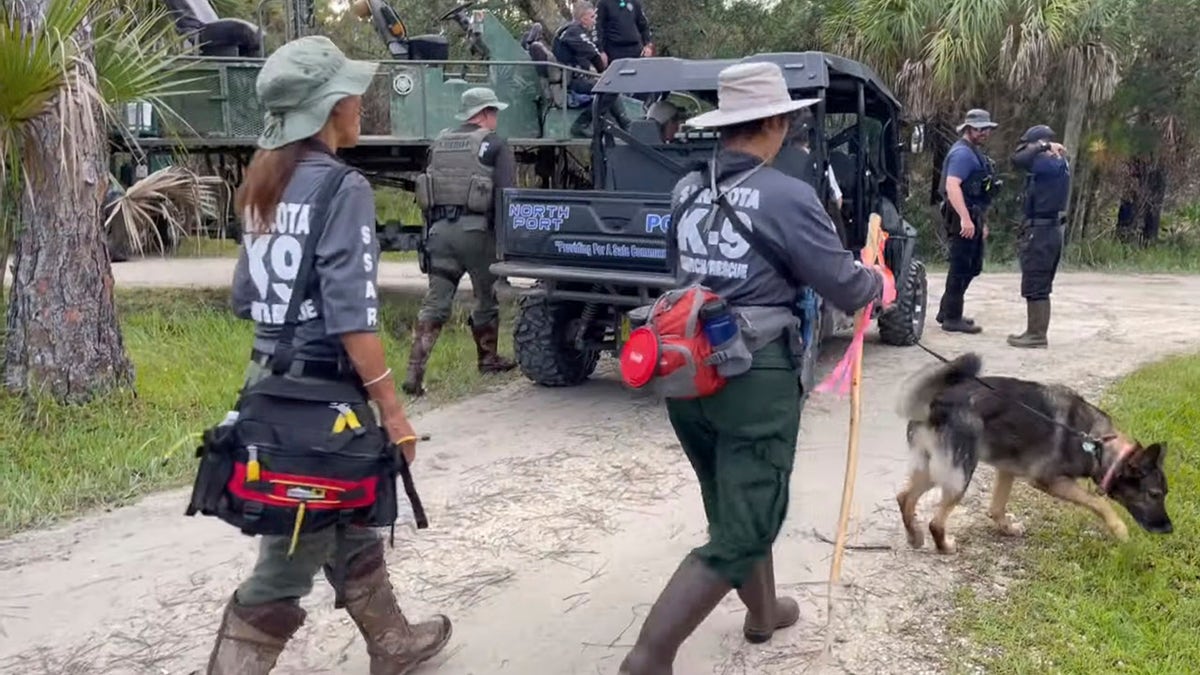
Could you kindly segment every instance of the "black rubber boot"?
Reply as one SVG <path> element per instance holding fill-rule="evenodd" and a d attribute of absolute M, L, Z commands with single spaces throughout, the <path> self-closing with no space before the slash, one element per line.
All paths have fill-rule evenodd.
<path fill-rule="evenodd" d="M 1044 348 L 1048 346 L 1047 334 L 1050 317 L 1050 300 L 1027 301 L 1027 329 L 1022 335 L 1009 335 L 1007 341 L 1010 346 L 1020 348 Z"/>
<path fill-rule="evenodd" d="M 652 607 L 643 624 L 635 645 L 622 662 L 618 672 L 623 675 L 673 675 L 673 663 L 678 649 L 733 587 L 728 582 L 696 557 L 688 555 L 682 562 Z"/>
<path fill-rule="evenodd" d="M 757 644 L 768 641 L 776 630 L 788 627 L 797 623 L 800 617 L 799 605 L 793 598 L 777 598 L 772 553 L 768 553 L 754 568 L 751 575 L 737 592 L 740 598 L 747 608 L 747 613 L 744 620 L 743 633 L 746 641 Z"/>

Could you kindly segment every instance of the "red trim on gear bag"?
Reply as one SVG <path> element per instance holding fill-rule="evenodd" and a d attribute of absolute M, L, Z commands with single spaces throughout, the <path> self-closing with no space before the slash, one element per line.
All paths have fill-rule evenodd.
<path fill-rule="evenodd" d="M 353 509 L 371 506 L 375 501 L 378 478 L 373 476 L 357 481 L 341 480 L 272 472 L 264 470 L 260 471 L 260 481 L 250 484 L 246 480 L 246 463 L 235 461 L 233 474 L 227 486 L 230 492 L 239 499 L 284 507 L 294 507 L 303 502 L 308 510 L 332 510 Z M 287 495 L 288 489 L 303 489 L 324 490 L 323 498 L 304 499 Z"/>

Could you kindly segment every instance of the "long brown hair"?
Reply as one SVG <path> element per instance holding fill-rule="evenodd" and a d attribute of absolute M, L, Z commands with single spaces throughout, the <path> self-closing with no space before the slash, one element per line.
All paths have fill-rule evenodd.
<path fill-rule="evenodd" d="M 256 234 L 265 234 L 273 227 L 277 206 L 307 148 L 306 141 L 297 141 L 273 150 L 258 149 L 246 170 L 244 179 L 236 194 L 235 205 L 238 216 L 243 219 L 243 231 Z"/>

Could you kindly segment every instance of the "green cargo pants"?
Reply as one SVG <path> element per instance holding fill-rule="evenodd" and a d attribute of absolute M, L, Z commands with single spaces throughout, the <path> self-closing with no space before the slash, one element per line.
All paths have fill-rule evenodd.
<path fill-rule="evenodd" d="M 478 216 L 467 215 L 454 222 L 439 219 L 431 227 L 425 244 L 429 257 L 429 287 L 419 311 L 418 320 L 423 322 L 446 323 L 450 318 L 454 296 L 464 273 L 470 276 L 476 302 L 471 319 L 474 326 L 484 326 L 499 319 L 499 306 L 494 286 L 498 278 L 488 268 L 496 259 L 495 233 L 484 225 L 480 228 Z"/>
<path fill-rule="evenodd" d="M 330 529 L 302 535 L 291 558 L 287 555 L 291 540 L 290 536 L 261 536 L 258 560 L 250 575 L 237 589 L 236 596 L 239 603 L 245 605 L 257 605 L 272 601 L 304 597 L 311 592 L 315 576 L 326 565 L 332 566 L 335 560 L 335 529 Z M 374 529 L 348 526 L 344 533 L 345 559 L 348 563 L 361 553 L 380 542 L 380 536 Z M 252 361 L 246 371 L 245 382 L 247 386 L 265 377 L 269 371 Z M 293 377 L 299 383 L 313 381 L 308 378 Z"/>
<path fill-rule="evenodd" d="M 780 340 L 756 351 L 751 371 L 731 379 L 717 395 L 695 400 L 667 400 L 668 416 L 684 451 L 698 476 L 708 527 L 709 541 L 692 552 L 738 589 L 748 577 L 753 566 L 769 552 L 782 527 L 789 503 L 789 484 L 795 456 L 802 405 L 798 380 L 786 345 Z"/>

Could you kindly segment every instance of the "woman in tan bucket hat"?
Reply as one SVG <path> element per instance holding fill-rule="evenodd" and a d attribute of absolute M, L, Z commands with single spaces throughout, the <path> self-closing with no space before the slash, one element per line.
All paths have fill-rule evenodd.
<path fill-rule="evenodd" d="M 882 296 L 884 275 L 861 265 L 843 246 L 813 187 L 770 166 L 787 136 L 792 116 L 816 100 L 792 100 L 779 65 L 759 62 L 732 65 L 718 75 L 719 108 L 689 120 L 687 126 L 718 129 L 721 144 L 712 164 L 683 178 L 674 189 L 673 198 L 680 288 L 699 283 L 723 298 L 736 317 L 745 344 L 742 373 L 730 376 L 724 388 L 707 398 L 666 400 L 670 422 L 697 476 L 708 525 L 708 541 L 686 555 L 646 616 L 635 645 L 619 668 L 629 675 L 669 675 L 679 647 L 732 589 L 747 608 L 742 630 L 745 640 L 759 644 L 800 619 L 796 600 L 776 597 L 772 549 L 786 515 L 803 398 L 799 380 L 799 321 L 793 312 L 801 292 L 808 287 L 848 314 Z"/>
<path fill-rule="evenodd" d="M 350 60 L 326 37 L 309 36 L 285 44 L 267 59 L 257 79 L 257 95 L 267 112 L 258 150 L 237 193 L 237 205 L 246 232 L 233 278 L 232 301 L 237 316 L 255 321 L 254 349 L 245 378 L 248 387 L 271 374 L 271 358 L 283 327 L 284 313 L 296 284 L 298 260 L 309 233 L 309 217 L 316 217 L 326 178 L 344 166 L 335 151 L 358 144 L 362 95 L 374 80 L 377 64 Z M 262 536 L 255 566 L 227 603 L 207 667 L 208 675 L 266 675 L 306 617 L 298 601 L 311 592 L 315 575 L 323 570 L 332 583 L 337 569 L 344 570 L 344 605 L 366 641 L 371 675 L 405 674 L 441 651 L 451 636 L 451 621 L 442 615 L 411 625 L 399 607 L 388 574 L 381 537 L 374 529 L 349 525 L 339 537 L 329 527 L 297 537 Z M 352 379 L 364 388 L 390 441 L 400 445 L 410 463 L 416 455 L 416 437 L 398 398 L 378 333 L 377 278 L 379 247 L 375 237 L 375 208 L 372 188 L 362 175 L 353 171 L 346 175 L 327 204 L 327 226 L 315 245 L 311 310 L 295 328 L 294 368 L 284 376 L 297 388 L 318 391 L 331 380 Z"/>

